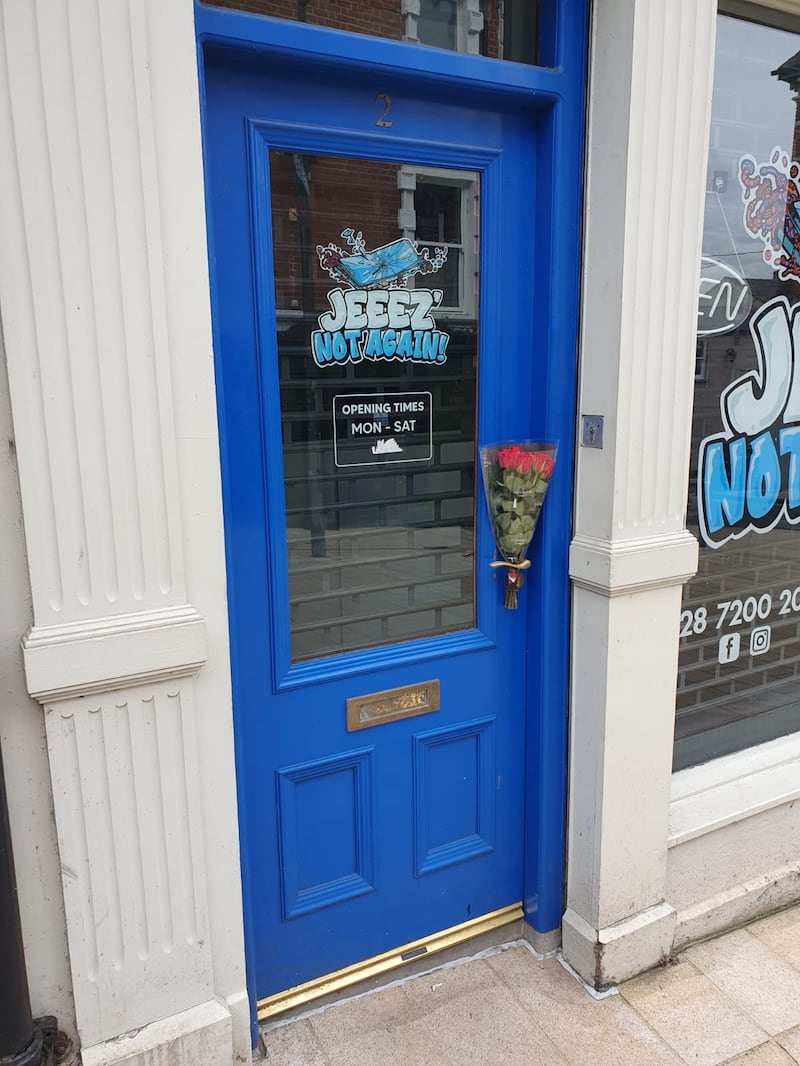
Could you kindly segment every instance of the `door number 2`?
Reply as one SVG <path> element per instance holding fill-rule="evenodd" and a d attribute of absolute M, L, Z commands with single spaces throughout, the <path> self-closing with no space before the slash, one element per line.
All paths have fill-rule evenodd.
<path fill-rule="evenodd" d="M 391 100 L 389 96 L 385 94 L 380 93 L 375 95 L 375 101 L 382 101 L 384 104 L 384 110 L 375 123 L 376 127 L 389 128 L 392 126 L 392 120 L 386 118 L 391 108 Z"/>

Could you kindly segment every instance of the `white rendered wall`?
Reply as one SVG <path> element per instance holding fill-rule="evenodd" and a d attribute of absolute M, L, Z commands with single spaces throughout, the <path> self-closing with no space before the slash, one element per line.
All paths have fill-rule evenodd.
<path fill-rule="evenodd" d="M 32 1015 L 56 1014 L 61 1028 L 74 1039 L 75 1028 L 59 858 L 42 707 L 27 694 L 20 637 L 32 622 L 32 612 L 17 474 L 16 448 L 9 404 L 5 357 L 0 333 L 0 573 L 2 577 L 2 608 L 0 612 L 0 745 L 2 749 Z"/>
<path fill-rule="evenodd" d="M 23 642 L 28 691 L 44 705 L 76 1017 L 85 1063 L 195 1061 L 216 1065 L 249 1059 L 248 1009 L 245 988 L 221 505 L 210 325 L 195 43 L 192 0 L 0 0 L 0 288 L 32 595 L 33 625 Z"/>

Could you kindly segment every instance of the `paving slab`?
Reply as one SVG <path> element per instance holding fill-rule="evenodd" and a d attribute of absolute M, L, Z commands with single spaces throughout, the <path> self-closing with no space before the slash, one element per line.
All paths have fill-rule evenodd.
<path fill-rule="evenodd" d="M 641 1016 L 685 1062 L 695 1063 L 699 1066 L 716 1066 L 766 1041 L 769 1035 L 723 994 L 710 978 L 700 972 L 687 960 L 681 959 L 675 963 L 625 983 L 621 988 L 621 994 Z"/>
<path fill-rule="evenodd" d="M 765 944 L 777 955 L 800 972 L 800 906 L 774 914 L 748 925 L 747 930 Z"/>
<path fill-rule="evenodd" d="M 377 991 L 339 1003 L 265 1030 L 266 1066 L 596 1066 L 800 1066 L 800 906 L 688 949 L 674 962 L 623 984 L 617 994 L 597 999 L 554 958 L 541 959 L 522 941 L 413 977 L 401 979 Z"/>
<path fill-rule="evenodd" d="M 487 959 L 488 965 L 500 976 L 509 991 L 547 1034 L 569 1062 L 575 1066 L 658 1066 L 679 1066 L 680 1060 L 657 1033 L 653 1031 L 620 995 L 608 996 L 601 1000 L 594 999 L 556 959 L 537 961 L 525 946 L 515 946 Z"/>
<path fill-rule="evenodd" d="M 800 1025 L 775 1037 L 775 1042 L 779 1044 L 792 1058 L 795 1062 L 800 1063 Z"/>
<path fill-rule="evenodd" d="M 265 1052 L 264 1060 L 272 1066 L 329 1066 L 329 1061 L 322 1051 L 307 1020 L 300 1020 L 270 1030 L 264 1042 Z"/>
<path fill-rule="evenodd" d="M 795 1060 L 788 1055 L 781 1047 L 770 1041 L 725 1063 L 725 1066 L 795 1066 Z"/>
<path fill-rule="evenodd" d="M 691 947 L 683 955 L 704 974 L 735 1004 L 772 1036 L 800 1024 L 800 972 L 775 954 L 762 940 L 744 928 Z"/>
<path fill-rule="evenodd" d="M 486 960 L 479 959 L 409 982 L 405 987 L 410 1003 L 440 1050 L 440 1066 L 461 1066 L 465 1063 L 493 1065 L 497 1064 L 541 1066 L 567 1066 L 568 1062 L 544 1031 L 509 991 Z"/>

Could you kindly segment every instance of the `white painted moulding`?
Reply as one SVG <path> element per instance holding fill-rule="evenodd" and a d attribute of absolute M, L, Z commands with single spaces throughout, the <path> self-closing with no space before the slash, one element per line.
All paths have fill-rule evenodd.
<path fill-rule="evenodd" d="M 668 847 L 672 848 L 698 837 L 800 798 L 800 733 L 673 774 L 672 780 Z"/>
<path fill-rule="evenodd" d="M 792 861 L 747 881 L 715 894 L 687 908 L 678 911 L 674 947 L 675 951 L 681 950 L 693 943 L 744 924 L 797 902 L 800 897 L 800 861 Z"/>
<path fill-rule="evenodd" d="M 696 538 L 685 529 L 660 536 L 610 541 L 582 534 L 576 535 L 570 546 L 569 569 L 571 579 L 576 585 L 610 597 L 680 585 L 694 575 L 697 569 L 698 547 Z"/>
<path fill-rule="evenodd" d="M 94 619 L 58 625 L 32 627 L 22 641 L 27 686 L 30 695 L 44 703 L 146 682 L 152 682 L 196 673 L 207 660 L 205 624 L 201 615 L 190 605 Z"/>
<path fill-rule="evenodd" d="M 753 2 L 759 6 L 778 11 L 800 16 L 800 8 L 798 4 L 798 0 L 753 0 Z"/>

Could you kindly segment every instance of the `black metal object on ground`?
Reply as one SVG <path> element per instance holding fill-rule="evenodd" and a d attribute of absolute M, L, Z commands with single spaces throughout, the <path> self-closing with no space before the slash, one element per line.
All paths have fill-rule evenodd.
<path fill-rule="evenodd" d="M 19 913 L 17 889 L 13 860 L 2 758 L 0 751 L 0 957 L 2 961 L 3 979 L 0 994 L 0 1066 L 38 1066 L 43 1061 L 45 1028 L 34 1024 L 31 1012 Z M 52 1023 L 55 1028 L 55 1019 L 41 1019 Z"/>

